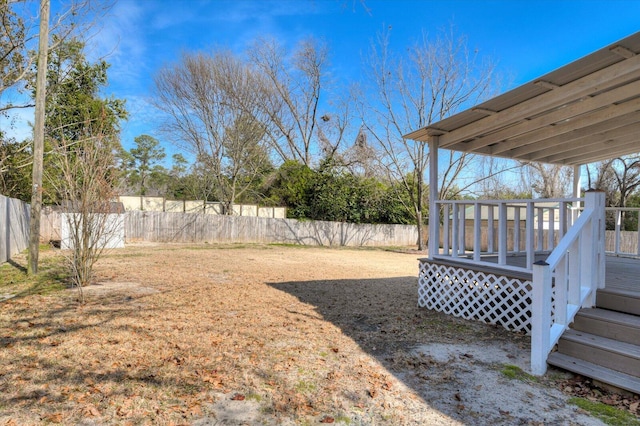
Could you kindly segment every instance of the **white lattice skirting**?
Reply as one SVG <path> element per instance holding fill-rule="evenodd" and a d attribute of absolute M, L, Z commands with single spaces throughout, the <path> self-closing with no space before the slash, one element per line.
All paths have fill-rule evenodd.
<path fill-rule="evenodd" d="M 466 319 L 477 320 L 492 324 L 498 324 L 509 330 L 520 331 L 530 334 L 531 330 L 531 294 L 532 282 L 526 279 L 516 278 L 454 266 L 421 261 L 419 279 L 419 306 L 423 307 Z"/>

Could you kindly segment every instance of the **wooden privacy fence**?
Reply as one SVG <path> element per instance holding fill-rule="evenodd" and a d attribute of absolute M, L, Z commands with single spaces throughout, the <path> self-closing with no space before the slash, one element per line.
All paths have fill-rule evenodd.
<path fill-rule="evenodd" d="M 180 213 L 133 211 L 127 211 L 125 215 L 125 238 L 126 242 L 139 241 L 162 242 L 230 242 L 275 243 L 334 246 L 401 246 L 416 245 L 418 236 L 416 226 L 410 225 L 355 224 L 350 223 L 315 221 L 300 221 L 293 219 L 285 219 Z"/>
<path fill-rule="evenodd" d="M 26 249 L 29 243 L 29 229 L 30 207 L 28 204 L 16 199 L 10 198 L 0 195 L 0 263 L 6 262 L 15 254 Z"/>

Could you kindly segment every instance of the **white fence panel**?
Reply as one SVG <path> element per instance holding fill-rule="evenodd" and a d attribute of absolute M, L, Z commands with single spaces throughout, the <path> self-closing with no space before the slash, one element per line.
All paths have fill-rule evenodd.
<path fill-rule="evenodd" d="M 391 225 L 357 224 L 316 221 L 300 221 L 292 219 L 261 218 L 257 217 L 157 212 L 131 211 L 125 213 L 125 241 L 178 242 L 231 242 L 276 243 L 334 246 L 408 246 L 417 244 L 417 228 L 412 225 Z"/>
<path fill-rule="evenodd" d="M 29 234 L 30 206 L 22 201 L 0 195 L 0 264 L 9 260 L 11 256 L 24 250 L 28 247 L 29 241 Z"/>

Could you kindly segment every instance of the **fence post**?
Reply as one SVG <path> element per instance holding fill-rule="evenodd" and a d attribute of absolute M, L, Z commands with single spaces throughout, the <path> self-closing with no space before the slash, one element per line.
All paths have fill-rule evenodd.
<path fill-rule="evenodd" d="M 551 313 L 551 273 L 549 265 L 543 261 L 538 261 L 533 264 L 532 298 L 531 313 L 531 322 L 532 326 L 531 335 L 531 370 L 533 375 L 542 375 L 546 372 L 547 366 L 546 362 L 550 347 Z"/>

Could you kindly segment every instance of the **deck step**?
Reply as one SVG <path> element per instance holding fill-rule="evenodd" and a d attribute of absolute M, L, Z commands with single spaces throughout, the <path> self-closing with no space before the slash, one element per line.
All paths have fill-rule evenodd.
<path fill-rule="evenodd" d="M 633 376 L 640 377 L 640 346 L 626 342 L 622 342 L 608 338 L 580 331 L 569 329 L 563 334 L 558 343 L 558 352 L 577 358 L 617 371 L 628 374 Z"/>
<path fill-rule="evenodd" d="M 575 317 L 572 326 L 573 330 L 585 332 L 632 344 L 640 343 L 640 316 L 598 308 L 589 308 L 580 310 Z"/>
<path fill-rule="evenodd" d="M 550 354 L 547 362 L 551 365 L 570 371 L 625 390 L 638 394 L 640 394 L 640 378 L 597 365 L 587 361 L 566 355 L 558 352 L 555 352 Z"/>
<path fill-rule="evenodd" d="M 605 288 L 597 290 L 596 305 L 600 308 L 637 315 L 640 315 L 640 295 L 638 292 L 634 292 L 622 290 Z"/>

